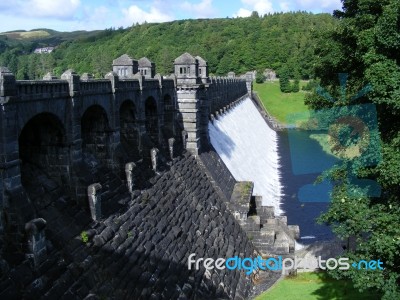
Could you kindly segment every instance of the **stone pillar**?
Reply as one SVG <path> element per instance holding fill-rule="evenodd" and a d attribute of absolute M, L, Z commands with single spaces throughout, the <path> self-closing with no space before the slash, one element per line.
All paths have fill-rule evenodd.
<path fill-rule="evenodd" d="M 0 184 L 2 185 L 2 189 L 0 189 L 0 208 L 5 198 L 6 191 L 10 191 L 21 187 L 21 183 L 20 164 L 18 148 L 18 113 L 17 104 L 12 100 L 17 100 L 17 87 L 14 74 L 4 67 L 0 67 L 0 171 Z"/>
<path fill-rule="evenodd" d="M 110 168 L 117 172 L 121 171 L 120 170 L 121 166 L 118 160 L 115 156 L 117 152 L 117 148 L 120 142 L 120 131 L 115 129 L 117 128 L 115 113 L 110 121 L 108 120 L 112 130 L 109 131 L 108 137 L 109 141 L 108 146 L 108 152 L 107 163 Z M 112 89 L 112 103 L 111 101 L 112 106 L 111 110 L 114 112 L 120 110 L 116 110 L 114 106 L 116 102 L 116 94 L 119 90 L 119 77 L 115 72 L 110 72 L 105 75 L 105 79 L 110 80 Z"/>
<path fill-rule="evenodd" d="M 133 193 L 133 186 L 134 188 L 133 179 L 133 173 L 132 175 L 133 170 L 136 166 L 135 163 L 131 162 L 125 165 L 125 170 L 127 181 L 127 185 L 128 189 L 131 194 Z"/>
<path fill-rule="evenodd" d="M 183 148 L 186 149 L 187 137 L 187 133 L 184 129 L 181 134 L 182 134 L 182 136 Z"/>
<path fill-rule="evenodd" d="M 178 100 L 178 108 L 180 115 L 180 121 L 184 129 L 187 133 L 187 138 L 185 148 L 194 154 L 198 154 L 201 147 L 200 137 L 201 133 L 200 126 L 201 119 L 200 102 L 200 88 L 186 88 L 181 87 L 177 92 Z"/>
<path fill-rule="evenodd" d="M 62 74 L 61 77 L 62 80 L 67 80 L 69 85 L 70 95 L 72 97 L 79 96 L 80 86 L 80 76 L 73 71 L 75 70 L 69 69 Z"/>
<path fill-rule="evenodd" d="M 94 221 L 98 221 L 101 217 L 101 191 L 102 187 L 100 183 L 96 183 L 89 186 L 87 192 L 88 193 L 89 205 L 91 213 L 92 218 Z"/>
<path fill-rule="evenodd" d="M 174 148 L 175 140 L 174 138 L 170 138 L 169 140 L 168 138 L 168 142 L 170 157 L 172 161 L 174 157 Z"/>
<path fill-rule="evenodd" d="M 248 94 L 251 98 L 252 95 L 253 85 L 253 76 L 251 72 L 247 72 L 246 75 L 246 85 Z"/>
<path fill-rule="evenodd" d="M 25 224 L 25 229 L 28 239 L 28 252 L 26 256 L 31 263 L 34 270 L 42 263 L 46 260 L 47 256 L 46 241 L 45 233 L 46 221 L 41 218 L 36 218 Z"/>
<path fill-rule="evenodd" d="M 14 75 L 8 68 L 4 67 L 0 67 L 0 103 L 6 103 L 11 99 L 9 98 L 17 95 L 17 90 L 15 77 Z"/>
<path fill-rule="evenodd" d="M 158 160 L 158 156 L 159 150 L 157 148 L 153 148 L 152 150 L 151 148 L 151 157 L 152 167 L 154 172 L 157 172 Z"/>

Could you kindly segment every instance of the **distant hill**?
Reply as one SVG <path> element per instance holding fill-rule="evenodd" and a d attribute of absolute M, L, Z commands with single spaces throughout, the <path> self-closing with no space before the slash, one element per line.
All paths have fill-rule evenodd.
<path fill-rule="evenodd" d="M 28 31 L 24 30 L 17 30 L 0 33 L 0 39 L 4 41 L 8 41 L 11 45 L 16 41 L 36 43 L 40 46 L 56 46 L 63 42 L 75 40 L 89 37 L 94 36 L 101 32 L 100 30 L 94 31 L 85 31 L 63 32 L 59 32 L 54 30 L 43 28 L 39 28 Z"/>
<path fill-rule="evenodd" d="M 331 28 L 336 24 L 334 18 L 328 14 L 315 14 L 304 12 L 270 14 L 260 17 L 213 19 L 182 20 L 158 24 L 146 24 L 133 26 L 127 29 L 109 29 L 101 31 L 88 32 L 80 31 L 67 33 L 53 31 L 46 29 L 37 29 L 27 34 L 20 31 L 7 33 L 5 40 L 0 37 L 0 65 L 6 65 L 21 79 L 39 78 L 51 70 L 59 76 L 63 71 L 72 68 L 79 73 L 90 72 L 100 77 L 111 70 L 112 60 L 125 53 L 135 58 L 146 56 L 156 64 L 158 73 L 168 74 L 172 72 L 173 60 L 182 53 L 187 51 L 195 55 L 200 55 L 209 62 L 210 72 L 215 75 L 226 75 L 230 70 L 239 74 L 251 70 L 262 70 L 269 68 L 279 71 L 283 66 L 287 66 L 292 76 L 306 79 L 313 76 L 312 69 L 315 60 L 314 49 L 317 42 L 316 36 L 319 31 Z M 52 54 L 32 55 L 32 45 L 59 46 Z M 26 43 L 31 43 L 30 49 Z"/>

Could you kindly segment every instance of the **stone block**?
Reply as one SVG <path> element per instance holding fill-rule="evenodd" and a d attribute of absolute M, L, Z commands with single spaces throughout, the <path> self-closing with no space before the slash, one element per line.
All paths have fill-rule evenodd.
<path fill-rule="evenodd" d="M 46 260 L 47 256 L 46 239 L 45 235 L 46 221 L 42 218 L 36 218 L 25 224 L 25 231 L 27 235 L 28 239 L 28 252 L 26 256 L 31 263 L 32 268 L 36 269 Z"/>
<path fill-rule="evenodd" d="M 89 205 L 91 213 L 92 218 L 95 222 L 96 221 L 100 220 L 101 216 L 101 191 L 102 187 L 99 182 L 94 184 L 90 185 L 87 190 L 87 194 L 89 199 Z"/>

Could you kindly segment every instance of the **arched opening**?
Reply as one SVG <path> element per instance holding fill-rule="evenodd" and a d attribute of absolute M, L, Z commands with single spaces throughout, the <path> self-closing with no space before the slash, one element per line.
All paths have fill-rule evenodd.
<path fill-rule="evenodd" d="M 19 136 L 19 154 L 21 161 L 21 179 L 23 186 L 29 184 L 33 176 L 38 176 L 37 171 L 38 168 L 47 175 L 60 184 L 67 184 L 69 159 L 69 152 L 66 143 L 66 134 L 64 126 L 57 116 L 50 113 L 41 113 L 29 120 L 23 128 Z"/>
<path fill-rule="evenodd" d="M 175 109 L 173 101 L 170 95 L 169 96 L 168 94 L 164 96 L 164 125 L 167 135 L 168 138 L 174 136 L 174 126 L 175 118 L 174 113 L 175 115 Z"/>
<path fill-rule="evenodd" d="M 152 97 L 150 97 L 146 100 L 145 105 L 146 126 L 146 130 L 148 134 L 153 141 L 154 143 L 158 143 L 158 133 L 159 135 L 158 128 L 158 122 L 157 105 L 156 100 Z"/>
<path fill-rule="evenodd" d="M 93 105 L 86 110 L 82 117 L 81 124 L 82 147 L 83 151 L 91 152 L 98 160 L 103 160 L 108 158 L 109 134 L 109 124 L 106 111 L 102 107 L 98 105 Z"/>
<path fill-rule="evenodd" d="M 121 143 L 127 153 L 135 159 L 140 159 L 139 153 L 140 143 L 138 130 L 137 126 L 136 115 L 136 110 L 135 106 L 132 101 L 127 100 L 122 103 L 120 110 L 120 133 Z"/>

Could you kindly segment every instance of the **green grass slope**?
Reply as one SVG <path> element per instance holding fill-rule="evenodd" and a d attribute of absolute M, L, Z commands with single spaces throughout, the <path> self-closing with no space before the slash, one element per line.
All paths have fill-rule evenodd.
<path fill-rule="evenodd" d="M 268 291 L 257 297 L 255 300 L 374 300 L 379 299 L 378 295 L 368 292 L 361 293 L 348 281 L 331 279 L 326 273 L 301 273 L 294 277 L 288 277 L 279 282 Z"/>
<path fill-rule="evenodd" d="M 257 92 L 264 105 L 268 112 L 282 124 L 286 124 L 286 117 L 290 114 L 309 111 L 307 107 L 304 103 L 306 92 L 300 91 L 297 93 L 281 93 L 278 80 L 273 82 L 268 82 L 261 84 L 255 83 L 253 87 L 255 92 Z M 306 84 L 306 82 L 302 81 L 300 83 L 300 88 Z"/>

